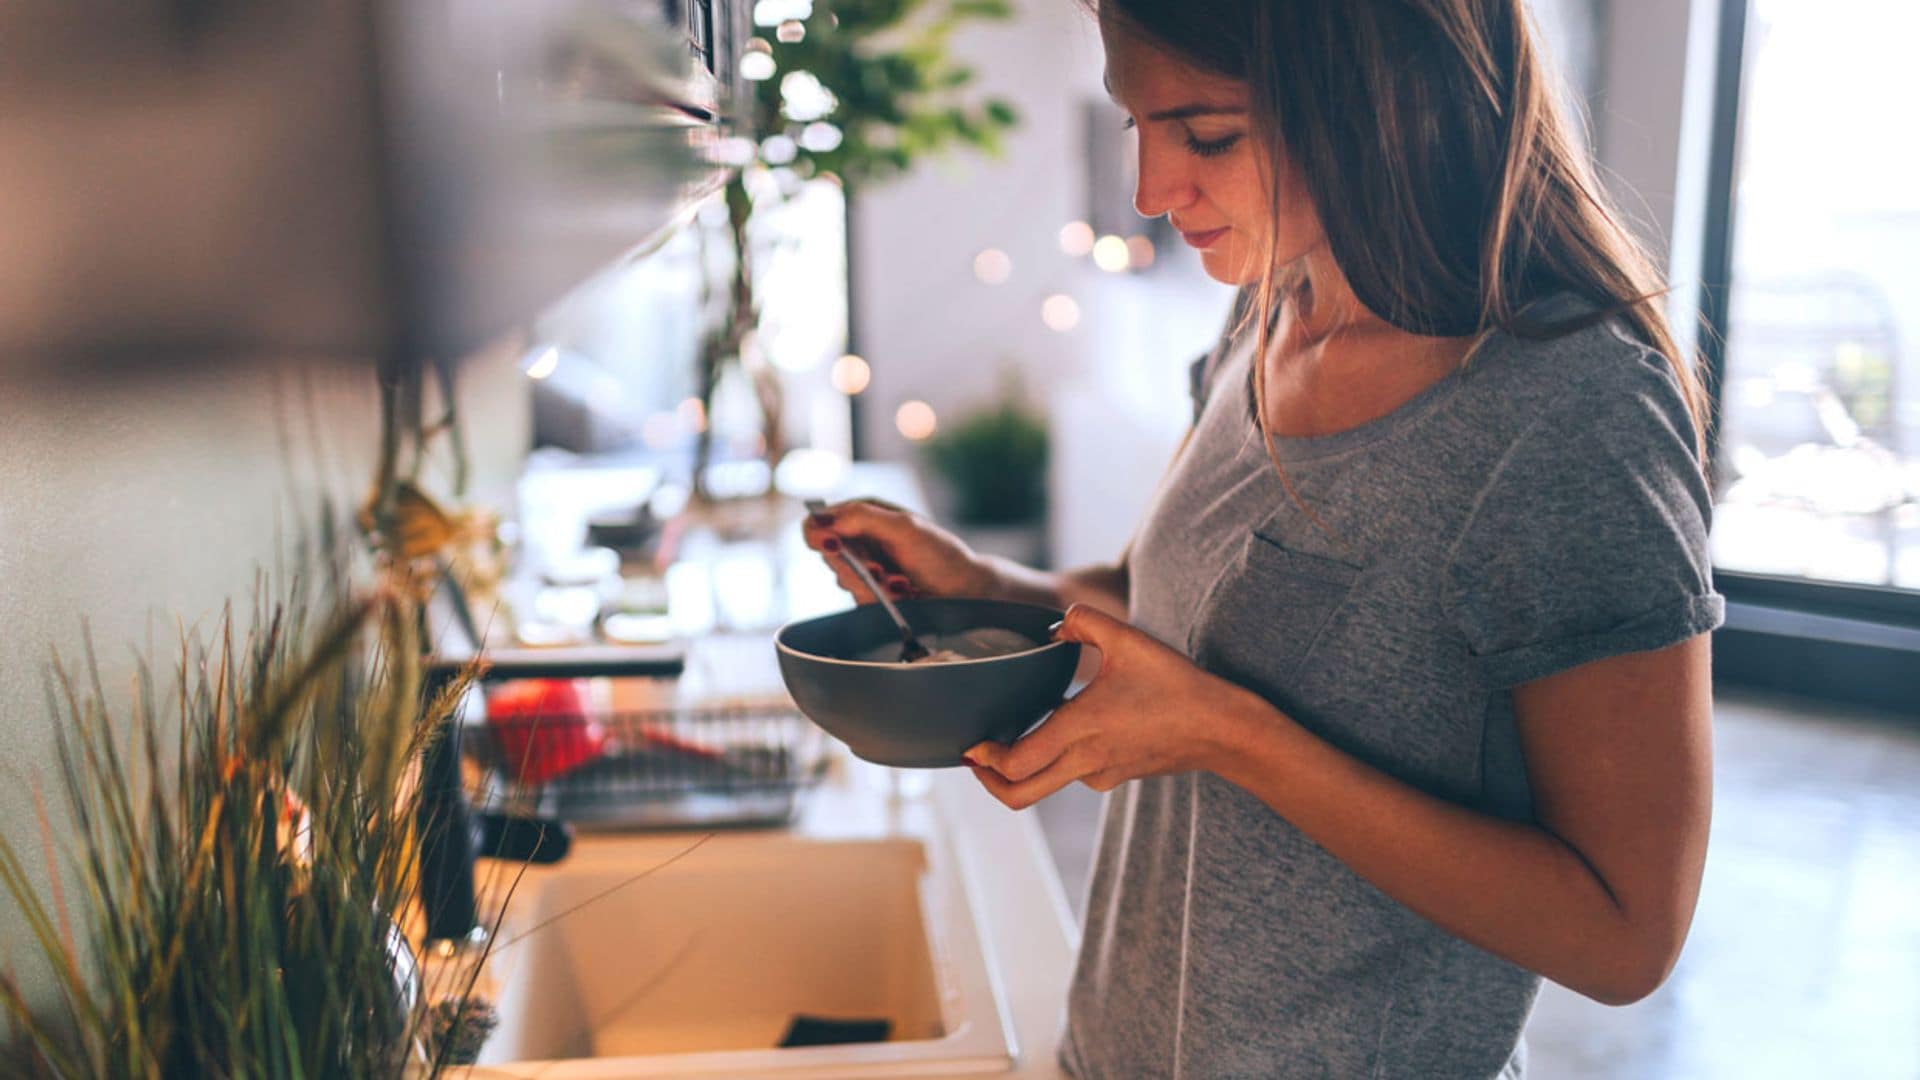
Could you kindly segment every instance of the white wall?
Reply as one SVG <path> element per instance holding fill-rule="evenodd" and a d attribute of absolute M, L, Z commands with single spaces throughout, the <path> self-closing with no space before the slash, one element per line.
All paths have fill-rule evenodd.
<path fill-rule="evenodd" d="M 1070 0 L 1022 0 L 1016 22 L 971 29 L 956 39 L 956 49 L 979 70 L 979 87 L 1013 101 L 1023 116 L 1002 160 L 960 155 L 860 197 L 855 212 L 858 338 L 875 374 L 864 399 L 863 436 L 869 457 L 903 460 L 913 450 L 893 427 L 893 412 L 905 399 L 926 399 L 941 417 L 952 417 L 994 395 L 1002 363 L 1017 366 L 1035 396 L 1045 395 L 1054 425 L 1052 549 L 1056 565 L 1078 564 L 1117 557 L 1187 420 L 1185 366 L 1216 335 L 1230 300 L 1229 291 L 1204 277 L 1190 251 L 1162 252 L 1163 263 L 1140 275 L 1111 276 L 1061 252 L 1056 238 L 1061 225 L 1086 216 L 1083 102 L 1103 98 L 1101 49 L 1095 24 Z M 1079 328 L 1061 335 L 1046 328 L 1039 319 L 1042 300 L 1056 291 L 1074 296 L 1083 311 Z M 986 246 L 1011 255 L 1013 275 L 1003 286 L 984 286 L 973 277 L 972 257 Z"/>
<path fill-rule="evenodd" d="M 42 690 L 49 656 L 56 649 L 69 664 L 82 658 L 82 622 L 89 626 L 109 695 L 119 701 L 131 678 L 134 649 L 152 640 L 164 664 L 178 624 L 208 626 L 226 601 L 245 611 L 255 577 L 297 537 L 297 514 L 310 515 L 319 490 L 350 501 L 366 490 L 377 449 L 378 400 L 371 366 L 263 362 L 212 369 L 121 370 L 93 378 L 53 383 L 0 374 L 0 628 L 0 823 L 39 886 L 45 888 L 31 784 L 39 779 L 57 815 L 61 800 L 54 736 Z M 527 438 L 526 384 L 506 355 L 479 359 L 463 373 L 463 403 L 472 436 L 475 496 L 507 495 Z M 15 963 L 31 988 L 46 989 L 26 944 L 31 940 L 10 898 L 0 898 L 0 961 Z M 71 834 L 58 827 L 53 842 L 64 854 Z"/>

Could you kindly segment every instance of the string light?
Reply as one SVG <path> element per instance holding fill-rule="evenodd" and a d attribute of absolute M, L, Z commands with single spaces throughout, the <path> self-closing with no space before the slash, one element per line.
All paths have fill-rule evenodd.
<path fill-rule="evenodd" d="M 830 382 L 837 391 L 849 397 L 858 395 L 866 389 L 870 382 L 871 372 L 868 363 L 860 356 L 853 354 L 846 354 L 839 358 L 832 367 L 830 373 Z"/>
<path fill-rule="evenodd" d="M 932 436 L 937 428 L 937 418 L 932 407 L 923 401 L 912 400 L 902 404 L 896 412 L 896 426 L 900 433 L 906 438 L 912 441 L 922 441 Z"/>
<path fill-rule="evenodd" d="M 1093 248 L 1095 241 L 1095 234 L 1090 225 L 1083 221 L 1073 221 L 1062 227 L 1059 233 L 1059 244 L 1064 253 L 1075 258 L 1087 255 Z"/>
<path fill-rule="evenodd" d="M 1123 272 L 1128 269 L 1131 261 L 1126 241 L 1119 236 L 1109 235 L 1100 238 L 1094 245 L 1092 251 L 1094 263 L 1102 270 L 1111 273 Z"/>
<path fill-rule="evenodd" d="M 973 263 L 974 273 L 980 282 L 991 285 L 1001 284 L 1008 280 L 1012 271 L 1011 259 L 1005 252 L 994 248 L 988 248 L 977 254 Z"/>
<path fill-rule="evenodd" d="M 1080 320 L 1080 307 L 1073 298 L 1064 294 L 1056 294 L 1047 298 L 1042 305 L 1042 318 L 1046 325 L 1054 331 L 1064 333 L 1074 329 Z"/>

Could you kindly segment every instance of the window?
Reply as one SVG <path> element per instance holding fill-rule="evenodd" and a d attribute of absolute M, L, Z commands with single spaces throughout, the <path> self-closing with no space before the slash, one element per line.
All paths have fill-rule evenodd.
<path fill-rule="evenodd" d="M 1920 35 L 1920 5 L 1910 0 L 1749 0 L 1740 93 L 1737 166 L 1731 199 L 1731 281 L 1720 392 L 1721 424 L 1717 457 L 1722 489 L 1715 530 L 1715 559 L 1721 570 L 1920 591 L 1920 257 L 1920 139 L 1912 135 L 1911 104 L 1920 101 L 1920 69 L 1909 52 Z"/>

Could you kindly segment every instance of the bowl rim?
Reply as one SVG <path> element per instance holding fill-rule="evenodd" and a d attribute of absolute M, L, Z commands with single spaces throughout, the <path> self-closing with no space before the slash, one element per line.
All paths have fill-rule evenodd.
<path fill-rule="evenodd" d="M 790 646 L 784 639 L 787 630 L 796 625 L 843 615 L 867 605 L 858 606 L 792 621 L 780 627 L 773 636 L 776 650 L 808 661 L 862 668 L 873 668 L 887 670 L 921 670 L 944 669 L 974 664 L 987 664 L 1031 655 L 1055 648 L 1079 643 L 1061 639 L 1048 641 L 1029 649 L 993 656 L 951 661 L 930 665 L 917 665 L 894 661 L 851 660 L 806 652 Z M 1064 615 L 1057 609 L 1044 605 L 982 597 L 924 597 L 916 602 L 974 601 L 1035 610 Z"/>

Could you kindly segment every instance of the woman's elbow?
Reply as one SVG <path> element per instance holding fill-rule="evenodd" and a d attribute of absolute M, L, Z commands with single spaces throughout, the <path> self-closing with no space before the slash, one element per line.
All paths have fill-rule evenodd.
<path fill-rule="evenodd" d="M 1640 947 L 1621 947 L 1605 965 L 1599 965 L 1575 984 L 1567 984 L 1569 988 L 1604 1005 L 1618 1007 L 1634 1004 L 1650 996 L 1664 984 L 1676 965 L 1685 936 L 1664 936 L 1661 942 Z"/>

